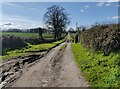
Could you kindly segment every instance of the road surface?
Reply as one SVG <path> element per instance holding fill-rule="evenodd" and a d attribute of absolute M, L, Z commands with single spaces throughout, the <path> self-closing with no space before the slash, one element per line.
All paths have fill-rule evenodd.
<path fill-rule="evenodd" d="M 47 55 L 42 58 L 41 58 L 39 62 L 35 64 L 30 67 L 26 68 L 23 70 L 23 74 L 21 76 L 12 86 L 13 87 L 88 87 L 88 85 L 86 81 L 82 75 L 75 62 L 73 54 L 71 50 L 70 44 L 71 43 L 67 42 L 67 47 L 63 50 L 61 51 L 59 50 L 62 45 L 66 43 L 64 43 L 62 44 L 57 47 L 52 49 Z"/>

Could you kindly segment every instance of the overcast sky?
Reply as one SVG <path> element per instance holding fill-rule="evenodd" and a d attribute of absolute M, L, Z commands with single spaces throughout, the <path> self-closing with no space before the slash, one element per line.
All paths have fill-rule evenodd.
<path fill-rule="evenodd" d="M 44 27 L 43 18 L 44 13 L 47 11 L 47 8 L 53 5 L 58 5 L 64 7 L 66 11 L 70 14 L 71 21 L 71 25 L 70 23 L 69 27 L 75 27 L 76 23 L 78 23 L 78 25 L 82 25 L 89 26 L 95 23 L 96 22 L 101 22 L 99 23 L 106 22 L 117 22 L 119 17 L 118 14 L 118 7 L 120 7 L 120 5 L 118 5 L 118 2 L 112 2 L 114 0 L 109 0 L 110 2 L 48 2 L 50 3 L 46 2 L 4 2 L 0 4 L 0 10 L 2 7 L 2 12 L 0 20 L 2 19 L 2 23 L 0 23 L 0 26 L 4 26 L 4 28 L 23 28 L 23 29 L 39 27 Z M 115 0 L 116 1 L 118 0 Z"/>

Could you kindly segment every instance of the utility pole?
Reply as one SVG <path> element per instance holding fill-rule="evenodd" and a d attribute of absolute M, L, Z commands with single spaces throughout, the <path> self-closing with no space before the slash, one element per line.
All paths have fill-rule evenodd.
<path fill-rule="evenodd" d="M 76 21 L 76 32 L 78 29 L 78 25 Z"/>
<path fill-rule="evenodd" d="M 76 22 L 76 34 L 75 39 L 75 43 L 78 43 L 78 24 Z"/>

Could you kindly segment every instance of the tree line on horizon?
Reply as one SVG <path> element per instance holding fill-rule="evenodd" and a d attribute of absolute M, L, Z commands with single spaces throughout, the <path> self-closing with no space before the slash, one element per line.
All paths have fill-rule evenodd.
<path fill-rule="evenodd" d="M 65 32 L 67 25 L 71 24 L 70 23 L 69 14 L 66 12 L 64 8 L 56 5 L 54 5 L 48 8 L 47 9 L 47 10 L 43 17 L 43 21 L 46 26 L 47 29 L 39 27 L 39 28 L 28 29 L 23 31 L 24 30 L 18 29 L 9 29 L 5 31 L 2 32 L 26 32 L 35 33 L 39 33 L 40 38 L 42 38 L 42 33 L 46 31 L 47 32 L 52 32 L 54 36 L 54 39 L 58 39 L 62 37 L 62 33 L 66 33 L 66 30 Z"/>

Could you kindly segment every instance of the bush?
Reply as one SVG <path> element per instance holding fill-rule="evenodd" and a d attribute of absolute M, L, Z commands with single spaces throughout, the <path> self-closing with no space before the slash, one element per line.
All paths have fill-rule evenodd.
<path fill-rule="evenodd" d="M 3 36 L 2 39 L 2 55 L 4 55 L 5 51 L 14 50 L 15 49 L 19 49 L 24 47 L 27 46 L 27 45 L 24 40 L 19 37 L 16 37 L 12 35 L 10 36 Z"/>
<path fill-rule="evenodd" d="M 112 25 L 105 25 L 95 26 L 90 29 L 85 31 L 81 33 L 80 38 L 80 42 L 86 47 L 96 51 L 97 50 L 99 50 L 103 52 L 105 56 L 106 55 L 110 55 L 108 54 L 112 51 L 115 51 L 120 50 L 120 30 L 118 29 L 118 25 L 114 24 L 110 24 Z"/>

